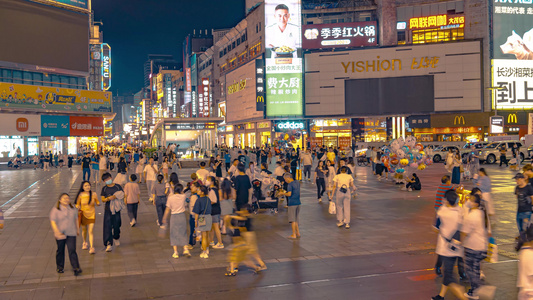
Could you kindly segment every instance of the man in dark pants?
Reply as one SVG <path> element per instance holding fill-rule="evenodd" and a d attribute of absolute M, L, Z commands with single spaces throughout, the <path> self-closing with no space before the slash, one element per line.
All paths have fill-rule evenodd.
<path fill-rule="evenodd" d="M 89 156 L 89 153 L 86 153 L 84 159 L 83 157 L 81 164 L 82 162 L 83 180 L 86 181 L 90 180 L 90 170 L 91 160 Z M 87 178 L 86 176 L 87 174 Z"/>
<path fill-rule="evenodd" d="M 504 162 L 508 168 L 508 162 L 506 158 L 506 155 L 507 149 L 505 145 L 503 145 L 500 150 L 500 168 Z"/>
<path fill-rule="evenodd" d="M 114 205 L 116 204 L 113 202 L 119 198 L 114 194 L 120 191 L 123 192 L 122 186 L 113 183 L 112 176 L 110 173 L 104 173 L 102 176 L 102 181 L 107 185 L 102 188 L 101 197 L 102 195 L 102 200 L 105 204 L 104 218 L 103 231 L 103 238 L 104 246 L 106 246 L 106 252 L 111 252 L 113 249 L 113 244 L 119 247 L 121 220 L 120 210 L 116 211 Z M 123 201 L 123 199 L 119 199 L 118 201 Z"/>
<path fill-rule="evenodd" d="M 243 164 L 239 163 L 237 167 L 239 174 L 233 179 L 235 187 L 236 194 L 236 198 L 235 202 L 237 211 L 241 210 L 241 208 L 248 204 L 250 201 L 252 193 L 252 187 L 249 176 L 245 174 L 245 168 Z"/>

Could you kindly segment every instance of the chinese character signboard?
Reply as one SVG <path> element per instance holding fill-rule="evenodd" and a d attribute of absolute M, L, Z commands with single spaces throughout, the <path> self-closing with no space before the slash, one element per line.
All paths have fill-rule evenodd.
<path fill-rule="evenodd" d="M 70 136 L 70 116 L 61 116 L 45 115 L 41 115 L 41 136 Z"/>
<path fill-rule="evenodd" d="M 101 56 L 102 62 L 101 66 L 102 86 L 102 90 L 108 90 L 111 86 L 111 49 L 109 45 L 105 43 L 104 42 L 101 46 L 101 50 L 102 54 Z"/>
<path fill-rule="evenodd" d="M 409 30 L 430 29 L 443 29 L 464 28 L 465 24 L 465 19 L 464 15 L 448 15 L 445 14 L 441 15 L 432 16 L 424 17 L 417 17 L 409 19 Z"/>
<path fill-rule="evenodd" d="M 209 111 L 211 106 L 209 96 L 210 92 L 209 89 L 209 79 L 207 78 L 202 78 L 202 81 L 200 86 L 199 87 L 198 95 L 199 111 L 199 116 L 202 117 L 209 117 L 210 115 Z"/>
<path fill-rule="evenodd" d="M 103 117 L 88 117 L 70 116 L 70 136 L 103 136 Z"/>
<path fill-rule="evenodd" d="M 304 25 L 302 43 L 304 49 L 332 48 L 347 47 L 377 46 L 377 34 L 378 30 L 377 26 L 377 22 L 373 21 L 367 22 L 344 23 L 326 24 L 320 24 Z"/>
<path fill-rule="evenodd" d="M 504 0 L 491 0 L 493 3 L 493 15 L 492 86 L 501 88 L 492 93 L 493 102 L 493 108 L 502 109 L 533 109 L 533 0 L 527 0 L 514 1 Z"/>
<path fill-rule="evenodd" d="M 259 111 L 263 112 L 264 111 L 265 103 L 265 75 L 264 60 L 263 58 L 259 58 L 255 60 L 256 64 L 255 66 L 256 68 L 256 110 Z"/>
<path fill-rule="evenodd" d="M 266 117 L 274 117 L 303 116 L 303 94 L 301 20 L 301 0 L 265 0 L 265 27 L 266 93 Z"/>
<path fill-rule="evenodd" d="M 6 83 L 0 82 L 0 108 L 19 108 L 41 110 L 52 110 L 66 112 L 86 111 L 103 112 L 111 112 L 112 108 L 111 101 L 111 92 L 94 91 L 37 86 L 20 84 Z"/>

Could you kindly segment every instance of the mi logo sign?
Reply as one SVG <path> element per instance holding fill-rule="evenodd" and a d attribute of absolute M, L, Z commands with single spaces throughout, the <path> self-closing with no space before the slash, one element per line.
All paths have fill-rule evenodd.
<path fill-rule="evenodd" d="M 29 124 L 28 119 L 24 118 L 17 118 L 16 121 L 16 127 L 17 131 L 21 132 L 25 132 L 28 131 L 29 127 Z"/>
<path fill-rule="evenodd" d="M 465 125 L 465 120 L 464 116 L 455 116 L 454 121 L 454 125 Z"/>
<path fill-rule="evenodd" d="M 507 123 L 510 124 L 514 124 L 518 123 L 518 119 L 516 114 L 512 113 L 508 115 L 508 119 Z"/>

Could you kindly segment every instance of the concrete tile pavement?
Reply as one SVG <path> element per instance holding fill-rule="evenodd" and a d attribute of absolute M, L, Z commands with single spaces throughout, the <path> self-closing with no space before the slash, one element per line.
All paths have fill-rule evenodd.
<path fill-rule="evenodd" d="M 35 285 L 44 286 L 65 282 L 76 283 L 88 280 L 93 283 L 118 277 L 136 284 L 138 276 L 155 278 L 160 274 L 173 274 L 177 272 L 201 270 L 220 273 L 225 265 L 226 250 L 211 250 L 210 260 L 202 260 L 197 257 L 199 250 L 194 250 L 194 258 L 174 260 L 170 256 L 172 252 L 168 240 L 157 238 L 158 228 L 155 223 L 155 208 L 149 203 L 145 185 L 141 183 L 142 201 L 139 210 L 139 225 L 134 228 L 129 228 L 127 213 L 122 213 L 123 221 L 121 243 L 112 253 L 104 253 L 101 239 L 103 208 L 99 207 L 95 232 L 96 255 L 90 255 L 79 246 L 78 251 L 81 266 L 84 270 L 83 276 L 75 278 L 68 272 L 62 275 L 55 273 L 55 244 L 47 216 L 61 191 L 69 191 L 73 197 L 78 190 L 81 179 L 80 169 L 47 172 L 28 170 L 0 172 L 0 180 L 9 177 L 13 188 L 23 192 L 10 191 L 2 183 L 3 189 L 10 198 L 1 198 L 0 205 L 16 197 L 3 207 L 9 212 L 5 228 L 0 236 L 0 296 L 4 286 L 25 289 Z M 255 219 L 260 250 L 264 259 L 270 264 L 301 263 L 306 265 L 315 261 L 324 261 L 357 257 L 389 256 L 400 253 L 415 257 L 428 256 L 425 268 L 432 265 L 435 235 L 430 228 L 434 215 L 432 208 L 435 190 L 441 175 L 445 172 L 441 165 L 435 165 L 419 174 L 422 180 L 423 191 L 410 193 L 398 191 L 399 187 L 389 182 L 377 182 L 367 168 L 358 168 L 356 183 L 359 189 L 357 198 L 352 203 L 352 230 L 340 229 L 335 226 L 335 217 L 327 213 L 327 201 L 320 204 L 316 201 L 316 192 L 314 184 L 302 183 L 301 239 L 296 241 L 287 240 L 290 230 L 284 207 L 278 215 L 262 211 Z M 515 203 L 512 193 L 512 171 L 489 167 L 495 190 L 494 195 L 499 221 L 496 231 L 497 239 L 509 240 L 517 229 L 513 218 Z M 191 170 L 180 170 L 180 177 L 188 180 Z M 34 181 L 38 181 L 31 189 L 23 190 Z M 322 269 L 319 277 L 327 276 Z M 225 241 L 229 246 L 229 240 L 225 236 Z M 10 209 L 21 202 L 15 209 Z M 509 273 L 517 274 L 511 269 Z M 151 291 L 150 287 L 143 291 Z"/>

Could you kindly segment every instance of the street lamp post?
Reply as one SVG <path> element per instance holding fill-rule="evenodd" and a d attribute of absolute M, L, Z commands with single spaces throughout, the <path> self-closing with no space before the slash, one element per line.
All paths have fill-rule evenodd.
<path fill-rule="evenodd" d="M 499 86 L 497 87 L 492 86 L 487 88 L 487 90 L 495 91 L 494 92 L 493 96 L 494 98 L 494 104 L 495 116 L 498 116 L 497 109 L 497 102 L 496 98 L 497 94 L 495 93 L 499 90 L 503 90 L 507 88 L 505 87 Z"/>

